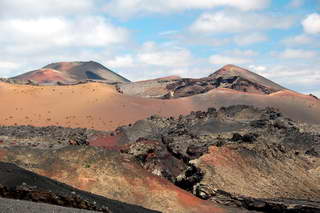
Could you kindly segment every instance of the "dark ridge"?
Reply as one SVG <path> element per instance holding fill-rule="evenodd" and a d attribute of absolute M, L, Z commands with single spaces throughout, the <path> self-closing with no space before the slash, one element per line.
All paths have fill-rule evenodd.
<path fill-rule="evenodd" d="M 121 84 L 117 85 L 117 90 L 121 93 L 129 95 L 150 98 L 155 98 L 166 99 L 186 97 L 205 93 L 218 88 L 225 88 L 243 92 L 267 95 L 283 90 L 287 90 L 287 89 L 253 72 L 233 65 L 228 65 L 223 67 L 207 77 L 199 78 L 198 79 L 190 78 L 158 79 L 136 82 Z"/>
<path fill-rule="evenodd" d="M 147 213 L 158 212 L 156 211 L 148 210 L 138 206 L 127 204 L 83 191 L 74 188 L 70 186 L 36 174 L 21 168 L 13 164 L 0 162 L 0 196 L 6 198 L 17 199 L 51 204 L 68 207 L 99 211 L 109 213 Z"/>
<path fill-rule="evenodd" d="M 312 94 L 310 94 L 308 95 L 314 98 L 314 99 L 318 100 L 320 99 L 316 96 Z"/>

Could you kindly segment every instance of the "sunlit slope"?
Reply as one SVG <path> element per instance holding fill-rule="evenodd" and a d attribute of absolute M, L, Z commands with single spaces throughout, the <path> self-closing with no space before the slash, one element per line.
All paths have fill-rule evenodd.
<path fill-rule="evenodd" d="M 81 84 L 72 86 L 33 86 L 9 84 L 0 82 L 0 125 L 33 125 L 37 126 L 58 125 L 68 127 L 77 127 L 92 128 L 102 130 L 112 130 L 122 125 L 128 124 L 155 114 L 166 116 L 177 116 L 199 110 L 205 110 L 210 107 L 219 107 L 240 104 L 259 106 L 263 107 L 268 106 L 279 108 L 284 115 L 290 118 L 312 123 L 320 123 L 320 101 L 310 96 L 303 95 L 289 91 L 283 91 L 269 95 L 261 95 L 252 93 L 240 92 L 229 89 L 216 89 L 212 90 L 207 93 L 183 98 L 166 100 L 142 98 L 124 95 L 117 92 L 114 86 L 104 84 L 94 83 Z"/>

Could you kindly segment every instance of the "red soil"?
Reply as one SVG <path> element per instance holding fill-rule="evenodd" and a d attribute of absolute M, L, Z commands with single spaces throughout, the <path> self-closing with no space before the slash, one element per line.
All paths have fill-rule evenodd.
<path fill-rule="evenodd" d="M 239 154 L 231 150 L 227 147 L 220 147 L 213 146 L 209 147 L 209 153 L 205 155 L 200 159 L 207 164 L 211 165 L 215 167 L 231 167 L 234 165 L 245 165 L 245 162 L 244 162 Z"/>
<path fill-rule="evenodd" d="M 1 100 L 0 111 L 0 125 L 25 125 L 44 126 L 57 125 L 67 127 L 75 127 L 90 128 L 100 130 L 113 130 L 119 126 L 126 125 L 145 118 L 155 114 L 167 117 L 172 116 L 177 117 L 181 114 L 188 114 L 192 111 L 205 110 L 209 107 L 218 107 L 241 104 L 253 105 L 259 107 L 271 106 L 279 109 L 286 116 L 295 119 L 313 123 L 320 123 L 320 101 L 309 96 L 291 92 L 282 92 L 271 95 L 262 95 L 250 93 L 240 92 L 228 89 L 216 89 L 212 90 L 207 93 L 183 98 L 166 100 L 142 98 L 124 95 L 117 92 L 114 86 L 96 83 L 90 83 L 71 86 L 32 86 L 8 84 L 2 82 L 0 85 L 0 96 Z"/>
<path fill-rule="evenodd" d="M 123 156 L 118 152 L 107 150 L 96 149 L 92 147 L 70 147 L 67 149 L 61 149 L 54 152 L 50 151 L 43 153 L 45 157 L 33 150 L 27 149 L 22 152 L 9 149 L 3 158 L 3 161 L 10 162 L 14 161 L 19 162 L 24 165 L 38 165 L 34 167 L 27 168 L 38 174 L 46 176 L 77 188 L 110 198 L 128 203 L 144 206 L 146 208 L 158 210 L 165 213 L 218 213 L 229 212 L 228 208 L 220 206 L 209 201 L 204 201 L 181 189 L 171 183 L 165 179 L 153 175 L 144 170 L 141 166 L 135 163 L 130 159 Z"/>
<path fill-rule="evenodd" d="M 120 136 L 118 135 L 110 136 L 112 135 L 108 135 L 106 136 L 100 136 L 92 139 L 89 143 L 92 146 L 101 147 L 112 150 L 118 150 L 120 149 L 119 145 L 119 140 Z"/>
<path fill-rule="evenodd" d="M 30 75 L 23 75 L 18 79 L 23 80 L 27 80 L 32 79 L 32 80 L 37 82 L 38 83 L 43 83 L 58 82 L 56 81 L 64 82 L 69 81 L 71 80 L 67 77 L 64 74 L 57 70 L 51 69 L 42 69 L 38 70 L 29 74 Z"/>

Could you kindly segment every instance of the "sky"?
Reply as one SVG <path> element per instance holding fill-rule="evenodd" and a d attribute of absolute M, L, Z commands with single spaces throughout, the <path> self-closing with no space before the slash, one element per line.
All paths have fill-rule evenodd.
<path fill-rule="evenodd" d="M 50 63 L 64 61 L 96 61 L 133 81 L 173 75 L 184 77 L 205 77 L 226 64 L 234 64 L 248 69 L 272 80 L 288 88 L 304 93 L 312 93 L 320 97 L 320 0 L 161 0 L 78 0 L 74 1 L 58 0 L 0 0 L 0 77 L 10 77 L 45 66 Z"/>

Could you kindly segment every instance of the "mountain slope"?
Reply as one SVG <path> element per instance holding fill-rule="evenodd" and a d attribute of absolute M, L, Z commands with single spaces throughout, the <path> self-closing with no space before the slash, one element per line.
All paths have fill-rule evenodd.
<path fill-rule="evenodd" d="M 84 209 L 101 211 L 109 213 L 143 213 L 141 212 L 150 213 L 156 213 L 157 211 L 148 210 L 138 206 L 127 204 L 83 191 L 77 189 L 62 183 L 34 173 L 19 167 L 13 164 L 0 162 L 0 197 L 33 201 L 35 201 L 52 204 L 59 204 L 63 206 Z"/>
<path fill-rule="evenodd" d="M 238 85 L 234 85 L 235 89 L 242 91 L 245 89 L 249 92 L 251 88 L 251 92 L 260 93 L 264 93 L 268 94 L 282 90 L 287 89 L 259 75 L 255 73 L 237 66 L 233 65 L 226 65 L 214 73 L 210 75 L 209 74 L 209 78 L 212 78 L 216 79 L 220 78 L 225 79 L 230 79 L 235 78 L 234 82 L 238 81 Z M 243 81 L 243 84 L 241 85 L 240 81 Z M 240 89 L 242 85 L 243 89 Z"/>
<path fill-rule="evenodd" d="M 306 212 L 319 212 L 320 208 L 319 198 L 320 187 L 318 175 L 320 162 L 319 158 L 320 148 L 319 125 L 308 125 L 285 118 L 276 110 L 271 108 L 259 109 L 251 106 L 237 105 L 218 110 L 211 108 L 205 112 L 194 112 L 186 116 L 181 116 L 177 119 L 155 116 L 118 129 L 114 134 L 96 133 L 100 144 L 85 143 L 81 145 L 71 144 L 62 144 L 55 139 L 59 132 L 70 132 L 63 137 L 65 141 L 74 140 L 74 133 L 81 133 L 76 129 L 51 128 L 17 127 L 0 127 L 9 131 L 0 146 L 0 161 L 15 163 L 20 166 L 34 172 L 60 181 L 81 189 L 110 198 L 164 212 L 190 213 L 221 212 L 250 212 L 256 210 L 264 212 Z M 58 143 L 64 147 L 51 146 L 47 147 L 33 146 L 32 139 L 41 133 L 54 140 L 48 141 L 42 137 L 43 143 Z M 20 177 L 12 172 L 8 175 L 8 170 L 0 165 L 0 176 L 4 174 L 0 184 L 14 183 Z M 15 131 L 20 138 L 20 142 L 10 143 L 9 141 Z M 28 179 L 24 172 L 19 172 L 22 177 Z M 41 180 L 37 182 L 39 188 L 43 187 Z M 30 143 L 20 143 L 23 138 Z M 90 146 L 102 146 L 106 149 L 96 147 Z M 27 180 L 20 180 L 30 184 Z M 242 211 L 239 207 L 247 209 Z"/>
<path fill-rule="evenodd" d="M 320 155 L 320 143 L 319 125 L 307 125 L 285 118 L 277 110 L 270 108 L 260 109 L 249 106 L 239 105 L 218 109 L 211 108 L 205 112 L 195 112 L 185 116 L 181 116 L 177 119 L 169 119 L 153 116 L 145 120 L 137 122 L 129 126 L 122 127 L 117 130 L 118 144 L 129 144 L 121 151 L 135 156 L 144 168 L 152 173 L 167 179 L 184 189 L 203 199 L 225 204 L 239 206 L 252 210 L 259 210 L 265 212 L 320 212 L 320 182 L 319 177 Z M 105 140 L 106 146 L 109 141 Z"/>
<path fill-rule="evenodd" d="M 0 149 L 0 160 L 6 162 L 14 162 L 23 167 L 38 174 L 43 175 L 80 189 L 102 196 L 123 202 L 132 204 L 132 212 L 140 212 L 134 210 L 134 205 L 138 205 L 166 213 L 213 213 L 230 213 L 243 212 L 238 209 L 234 210 L 206 201 L 202 200 L 183 190 L 177 187 L 168 181 L 160 178 L 146 171 L 129 156 L 123 155 L 119 152 L 83 146 L 69 146 L 64 148 L 55 150 L 44 150 L 34 149 L 27 147 Z M 123 211 L 114 210 L 114 213 L 121 212 L 126 212 L 127 208 L 123 208 Z M 149 211 L 141 208 L 141 213 Z M 23 178 L 27 176 L 22 176 L 20 180 L 26 182 Z M 37 182 L 40 189 L 42 183 Z M 76 194 L 82 195 L 77 190 Z M 104 204 L 113 204 L 107 202 Z M 62 191 L 63 187 L 59 186 Z M 3 170 L 4 174 L 7 171 Z"/>
<path fill-rule="evenodd" d="M 205 93 L 211 90 L 219 88 L 226 88 L 238 91 L 266 95 L 283 90 L 287 89 L 267 79 L 248 70 L 238 67 L 234 65 L 226 65 L 212 74 L 207 77 L 198 79 L 184 79 L 178 80 L 172 83 L 167 85 L 166 87 L 171 93 L 171 98 L 185 97 L 197 94 Z"/>
<path fill-rule="evenodd" d="M 167 100 L 136 97 L 118 93 L 114 86 L 98 83 L 91 83 L 68 86 L 37 86 L 19 85 L 0 82 L 0 95 L 2 103 L 0 106 L 0 125 L 29 125 L 42 126 L 55 125 L 67 127 L 79 127 L 90 128 L 100 130 L 113 130 L 121 125 L 125 125 L 150 116 L 156 114 L 163 116 L 173 116 L 177 117 L 181 114 L 187 114 L 192 111 L 205 110 L 210 107 L 214 107 L 218 108 L 237 104 L 254 105 L 252 106 L 263 107 L 270 106 L 278 109 L 287 117 L 297 120 L 312 123 L 320 123 L 320 101 L 310 96 L 300 94 L 286 90 L 268 95 L 264 95 L 238 91 L 222 88 L 214 89 L 206 93 L 187 97 Z"/>
<path fill-rule="evenodd" d="M 284 90 L 287 89 L 267 79 L 248 70 L 232 65 L 226 65 L 207 77 L 198 79 L 184 78 L 177 78 L 157 79 L 145 81 L 127 83 L 118 85 L 118 90 L 125 94 L 142 97 L 157 98 L 178 98 L 191 96 L 208 92 L 208 91 L 219 88 L 227 88 L 238 91 L 265 95 Z"/>
<path fill-rule="evenodd" d="M 55 69 L 54 69 L 45 68 L 41 69 L 29 72 L 18 76 L 13 78 L 14 79 L 25 81 L 31 80 L 32 81 L 39 83 L 47 83 L 49 84 L 55 82 L 63 82 L 61 83 L 73 82 L 74 80 L 67 75 L 67 74 Z"/>
<path fill-rule="evenodd" d="M 81 81 L 92 80 L 98 80 L 105 81 L 109 83 L 122 82 L 130 82 L 128 80 L 98 63 L 96 62 L 90 61 L 88 62 L 65 62 L 53 63 L 46 66 L 41 69 L 33 71 L 14 77 L 12 79 L 23 80 L 32 80 L 38 83 L 54 83 L 58 82 L 65 83 L 73 83 Z"/>

